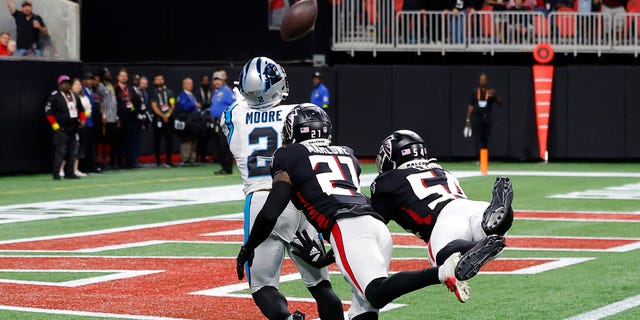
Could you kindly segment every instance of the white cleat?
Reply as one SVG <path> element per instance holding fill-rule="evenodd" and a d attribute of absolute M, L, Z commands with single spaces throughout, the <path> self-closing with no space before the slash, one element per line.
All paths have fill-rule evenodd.
<path fill-rule="evenodd" d="M 455 270 L 461 258 L 461 252 L 456 252 L 449 257 L 439 268 L 439 278 L 442 283 L 452 292 L 456 295 L 457 299 L 462 303 L 466 302 L 470 296 L 470 288 L 467 282 L 459 280 L 455 277 Z"/>

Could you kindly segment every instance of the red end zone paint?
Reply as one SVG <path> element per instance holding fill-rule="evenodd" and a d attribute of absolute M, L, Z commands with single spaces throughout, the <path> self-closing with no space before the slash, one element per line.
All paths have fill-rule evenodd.
<path fill-rule="evenodd" d="M 6 269 L 90 269 L 94 268 L 140 270 L 149 269 L 166 271 L 156 274 L 106 282 L 72 288 L 0 283 L 0 304 L 14 306 L 110 313 L 198 319 L 264 319 L 251 299 L 243 299 L 227 297 L 210 297 L 188 294 L 192 292 L 237 283 L 234 259 L 169 259 L 147 258 L 90 258 L 72 257 L 46 258 L 0 257 L 0 264 Z M 312 318 L 317 316 L 315 304 L 302 302 L 289 302 L 290 308 L 301 310 Z M 283 271 L 291 274 L 294 270 L 292 263 L 286 263 Z"/>
<path fill-rule="evenodd" d="M 89 269 L 112 270 L 166 270 L 160 273 L 69 288 L 40 285 L 27 285 L 0 283 L 0 304 L 13 306 L 136 315 L 206 319 L 262 319 L 262 315 L 249 298 L 215 297 L 189 294 L 198 291 L 239 283 L 235 276 L 235 258 L 194 258 L 172 259 L 163 258 L 87 257 L 0 257 L 0 264 L 5 269 L 59 269 L 82 270 Z M 498 272 L 513 271 L 554 261 L 554 259 L 537 260 L 516 259 L 493 261 L 484 267 L 481 271 Z M 401 259 L 392 261 L 390 271 L 416 270 L 428 267 L 427 259 Z M 290 310 L 301 310 L 311 319 L 317 316 L 315 303 L 289 301 Z M 283 269 L 283 274 L 295 273 L 295 269 L 291 261 L 286 259 Z"/>

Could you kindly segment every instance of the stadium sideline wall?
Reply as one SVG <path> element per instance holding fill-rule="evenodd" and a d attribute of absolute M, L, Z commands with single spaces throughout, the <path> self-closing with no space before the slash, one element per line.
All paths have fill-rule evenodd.
<path fill-rule="evenodd" d="M 491 144 L 491 157 L 515 160 L 535 160 L 538 152 L 533 95 L 533 81 L 530 67 L 499 66 L 390 66 L 338 65 L 324 70 L 325 82 L 332 95 L 330 115 L 335 123 L 335 135 L 337 143 L 353 146 L 360 156 L 368 157 L 375 156 L 381 140 L 392 130 L 404 128 L 415 130 L 425 137 L 431 156 L 443 159 L 470 159 L 474 157 L 473 144 L 462 137 L 466 108 L 479 73 L 487 72 L 492 85 L 504 101 L 504 106 L 496 109 Z M 554 82 L 549 140 L 550 160 L 640 160 L 640 131 L 634 127 L 640 118 L 640 91 L 636 88 L 640 80 L 640 67 L 582 65 L 557 67 Z M 0 66 L 12 80 L 0 88 L 0 107 L 5 116 L 0 118 L 0 174 L 50 171 L 51 147 L 51 132 L 44 117 L 43 109 L 48 93 L 55 89 L 55 80 L 58 74 L 67 73 L 71 76 L 79 76 L 83 70 L 95 72 L 98 64 L 82 65 L 78 63 L 27 61 L 0 61 Z M 170 89 L 180 92 L 180 79 L 190 75 L 197 84 L 200 76 L 212 73 L 213 67 L 173 65 L 147 65 L 125 65 L 131 74 L 153 75 L 162 72 Z M 311 87 L 311 66 L 286 66 L 291 88 L 290 102 L 303 102 L 308 100 Z M 152 154 L 152 133 L 145 134 L 144 154 Z M 226 67 L 231 81 L 237 77 L 239 67 Z M 115 72 L 121 65 L 107 65 Z"/>

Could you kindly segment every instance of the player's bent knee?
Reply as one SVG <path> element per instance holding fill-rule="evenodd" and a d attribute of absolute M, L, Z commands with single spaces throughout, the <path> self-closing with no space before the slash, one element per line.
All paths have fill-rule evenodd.
<path fill-rule="evenodd" d="M 371 281 L 365 290 L 365 296 L 373 308 L 380 309 L 387 305 L 390 301 L 383 289 L 384 280 L 388 278 L 378 278 Z"/>
<path fill-rule="evenodd" d="M 286 299 L 275 287 L 270 286 L 266 286 L 252 294 L 252 295 L 256 304 L 267 319 L 274 320 L 278 320 L 285 319 L 290 316 Z"/>
<path fill-rule="evenodd" d="M 315 286 L 307 288 L 317 302 L 319 314 L 321 319 L 343 319 L 343 311 L 342 302 L 332 289 L 331 283 L 327 280 L 323 280 Z"/>

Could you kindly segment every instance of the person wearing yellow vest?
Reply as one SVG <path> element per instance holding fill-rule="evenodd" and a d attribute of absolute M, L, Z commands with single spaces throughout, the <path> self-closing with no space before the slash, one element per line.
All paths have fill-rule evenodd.
<path fill-rule="evenodd" d="M 488 145 L 492 124 L 491 113 L 494 105 L 502 105 L 502 99 L 496 95 L 495 89 L 488 87 L 488 78 L 485 73 L 481 73 L 479 77 L 479 86 L 472 91 L 466 119 L 466 127 L 471 129 L 473 139 L 476 150 L 476 155 L 479 155 L 481 149 L 488 149 Z"/>

